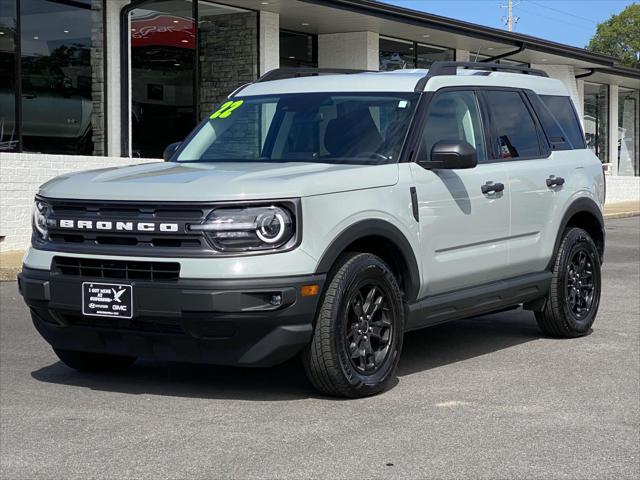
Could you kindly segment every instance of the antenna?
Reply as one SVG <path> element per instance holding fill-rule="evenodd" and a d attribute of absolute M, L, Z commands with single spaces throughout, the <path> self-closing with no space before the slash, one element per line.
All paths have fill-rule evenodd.
<path fill-rule="evenodd" d="M 502 17 L 502 20 L 509 32 L 513 31 L 513 28 L 517 23 L 520 17 L 513 15 L 513 6 L 514 8 L 513 0 L 508 0 L 507 5 L 501 5 L 501 7 L 507 9 L 507 15 L 504 17 Z M 516 2 L 516 5 L 520 2 Z"/>

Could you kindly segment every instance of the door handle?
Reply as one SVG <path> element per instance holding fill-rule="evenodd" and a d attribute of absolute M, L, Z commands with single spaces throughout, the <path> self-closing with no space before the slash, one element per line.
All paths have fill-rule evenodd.
<path fill-rule="evenodd" d="M 491 181 L 489 181 L 480 187 L 483 194 L 495 193 L 502 192 L 504 189 L 504 184 L 499 182 L 495 183 Z"/>
<path fill-rule="evenodd" d="M 546 184 L 548 187 L 561 186 L 565 183 L 565 179 L 562 177 L 556 177 L 555 175 L 551 175 L 546 180 Z"/>

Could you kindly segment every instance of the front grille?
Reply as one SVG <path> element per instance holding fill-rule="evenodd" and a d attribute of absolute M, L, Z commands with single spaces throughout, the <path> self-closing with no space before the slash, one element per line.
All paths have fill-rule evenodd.
<path fill-rule="evenodd" d="M 49 229 L 49 237 L 46 242 L 33 238 L 37 248 L 54 251 L 78 253 L 98 253 L 110 255 L 129 254 L 160 257 L 165 256 L 209 256 L 215 253 L 203 232 L 190 230 L 187 225 L 193 223 L 201 223 L 213 209 L 212 205 L 184 204 L 164 204 L 141 202 L 124 203 L 116 202 L 89 202 L 69 200 L 45 199 L 50 208 L 49 217 L 52 223 Z M 92 222 L 92 226 L 100 222 L 129 222 L 135 225 L 142 223 L 151 223 L 159 227 L 154 231 L 126 231 L 67 228 L 63 228 L 56 223 L 61 220 L 71 220 L 75 222 Z M 176 231 L 158 231 L 161 222 L 179 226 Z"/>
<path fill-rule="evenodd" d="M 54 257 L 52 265 L 52 271 L 57 274 L 68 276 L 97 278 L 115 280 L 173 281 L 179 280 L 180 264 L 175 262 L 121 261 L 117 260 L 93 259 L 62 257 Z"/>

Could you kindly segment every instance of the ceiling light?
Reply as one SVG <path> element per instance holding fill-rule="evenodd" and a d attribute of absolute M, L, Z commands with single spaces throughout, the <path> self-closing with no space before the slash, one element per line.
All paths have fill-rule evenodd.
<path fill-rule="evenodd" d="M 432 35 L 428 34 L 423 34 L 424 39 L 425 38 L 428 38 Z"/>
<path fill-rule="evenodd" d="M 4 32 L 0 32 L 0 35 L 4 35 L 5 33 Z"/>
<path fill-rule="evenodd" d="M 487 50 L 490 51 L 494 50 L 494 47 L 488 47 Z"/>
<path fill-rule="evenodd" d="M 174 66 L 178 67 L 181 65 L 178 63 L 174 63 Z"/>
<path fill-rule="evenodd" d="M 39 37 L 38 36 L 34 36 L 33 39 L 35 40 L 39 40 Z"/>
<path fill-rule="evenodd" d="M 63 30 L 63 33 L 68 34 L 69 32 L 69 30 Z"/>
<path fill-rule="evenodd" d="M 295 56 L 290 56 L 287 58 L 291 59 L 295 59 Z"/>
<path fill-rule="evenodd" d="M 265 1 L 261 2 L 261 5 L 269 5 L 269 2 Z"/>
<path fill-rule="evenodd" d="M 184 39 L 180 41 L 183 43 L 188 43 L 188 40 Z"/>
<path fill-rule="evenodd" d="M 310 26 L 310 24 L 306 22 L 301 23 L 302 26 Z"/>
<path fill-rule="evenodd" d="M 540 59 L 544 62 L 547 62 L 547 59 L 545 58 Z"/>

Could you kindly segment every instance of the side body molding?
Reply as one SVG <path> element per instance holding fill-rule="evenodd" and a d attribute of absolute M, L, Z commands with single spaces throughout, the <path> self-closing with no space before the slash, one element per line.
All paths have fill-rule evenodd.
<path fill-rule="evenodd" d="M 397 227 L 386 221 L 378 219 L 367 219 L 355 223 L 348 227 L 340 233 L 323 253 L 316 269 L 316 273 L 328 273 L 340 255 L 353 243 L 366 237 L 379 237 L 389 242 L 395 246 L 395 251 L 391 254 L 398 255 L 403 267 L 406 301 L 411 302 L 416 300 L 420 287 L 420 273 L 415 255 L 412 246 L 405 236 Z"/>

